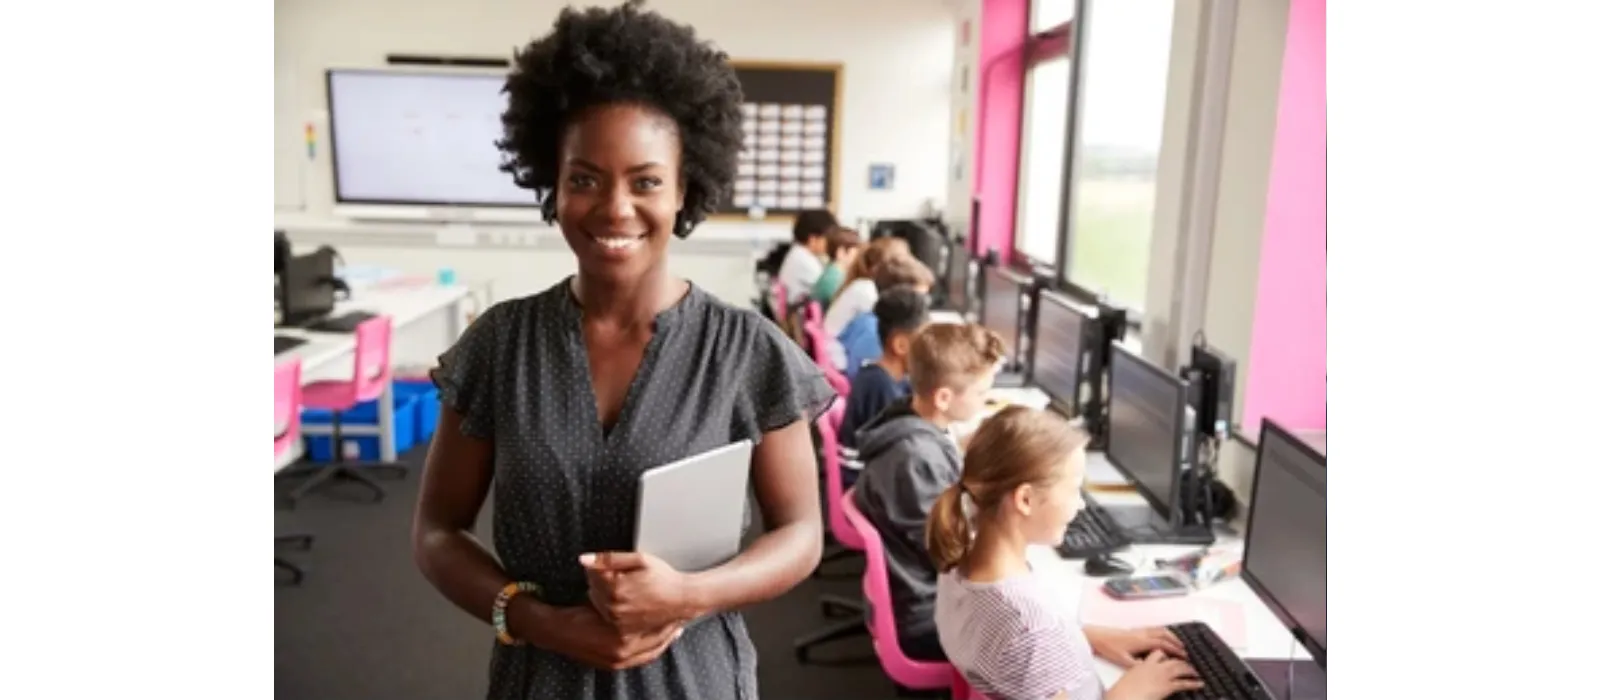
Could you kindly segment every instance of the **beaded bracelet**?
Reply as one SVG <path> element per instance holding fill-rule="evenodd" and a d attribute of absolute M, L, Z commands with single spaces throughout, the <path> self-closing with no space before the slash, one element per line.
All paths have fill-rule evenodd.
<path fill-rule="evenodd" d="M 506 585 L 496 596 L 492 610 L 492 620 L 496 633 L 497 639 L 503 644 L 513 646 L 521 646 L 522 642 L 511 637 L 507 628 L 506 619 L 506 608 L 512 598 L 520 593 L 527 593 L 537 596 L 540 590 L 538 585 L 530 582 L 515 582 Z"/>

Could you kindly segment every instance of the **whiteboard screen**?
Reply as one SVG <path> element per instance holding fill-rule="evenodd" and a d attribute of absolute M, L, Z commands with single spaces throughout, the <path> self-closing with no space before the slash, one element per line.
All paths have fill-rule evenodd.
<path fill-rule="evenodd" d="M 504 76 L 485 74 L 404 73 L 388 71 L 330 70 L 327 77 L 330 130 L 336 200 L 342 203 L 492 206 L 536 206 L 536 195 L 515 185 L 510 174 L 498 170 L 502 157 L 494 142 L 504 134 L 499 120 L 505 107 Z"/>

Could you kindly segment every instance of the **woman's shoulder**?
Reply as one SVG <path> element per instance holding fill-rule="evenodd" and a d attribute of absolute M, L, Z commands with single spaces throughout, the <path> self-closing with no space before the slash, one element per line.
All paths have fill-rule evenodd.
<path fill-rule="evenodd" d="M 696 314 L 708 332 L 706 336 L 722 350 L 730 352 L 757 349 L 762 346 L 792 342 L 777 325 L 765 316 L 753 309 L 736 306 L 697 286 L 692 286 Z"/>
<path fill-rule="evenodd" d="M 482 326 L 503 331 L 516 328 L 525 324 L 538 324 L 555 320 L 568 303 L 567 281 L 563 280 L 547 289 L 523 296 L 495 302 L 482 311 L 472 323 L 472 327 Z"/>

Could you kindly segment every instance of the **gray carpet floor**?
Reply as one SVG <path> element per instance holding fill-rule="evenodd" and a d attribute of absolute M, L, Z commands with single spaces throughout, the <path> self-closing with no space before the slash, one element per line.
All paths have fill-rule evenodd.
<path fill-rule="evenodd" d="M 294 510 L 277 510 L 276 522 L 278 534 L 309 533 L 316 538 L 311 551 L 279 550 L 282 557 L 303 566 L 305 581 L 291 587 L 280 571 L 275 603 L 275 697 L 298 700 L 468 700 L 485 697 L 488 654 L 493 642 L 489 628 L 458 611 L 421 577 L 410 557 L 409 528 L 425 446 L 403 456 L 415 469 L 403 480 L 382 482 L 389 495 L 374 505 L 359 486 L 342 485 L 306 498 Z M 869 641 L 863 637 L 836 641 L 818 649 L 812 664 L 800 665 L 792 650 L 793 639 L 827 624 L 817 601 L 822 593 L 858 598 L 860 559 L 829 563 L 827 578 L 812 578 L 781 598 L 744 611 L 759 654 L 760 695 L 763 700 L 834 700 L 896 697 L 895 689 L 874 661 Z M 479 523 L 480 537 L 489 540 L 488 507 Z M 282 494 L 293 482 L 278 484 Z"/>

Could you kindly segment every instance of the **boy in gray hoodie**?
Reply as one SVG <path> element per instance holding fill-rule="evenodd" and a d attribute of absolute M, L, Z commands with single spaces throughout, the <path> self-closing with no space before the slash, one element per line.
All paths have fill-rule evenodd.
<path fill-rule="evenodd" d="M 883 539 L 900 647 L 909 658 L 926 661 L 945 661 L 933 622 L 937 571 L 926 548 L 925 526 L 934 501 L 961 476 L 961 456 L 950 426 L 978 416 L 1004 353 L 1004 343 L 995 333 L 979 325 L 937 324 L 926 327 L 914 338 L 909 356 L 911 395 L 894 403 L 859 430 L 857 446 L 864 466 L 852 492 L 855 504 Z"/>

